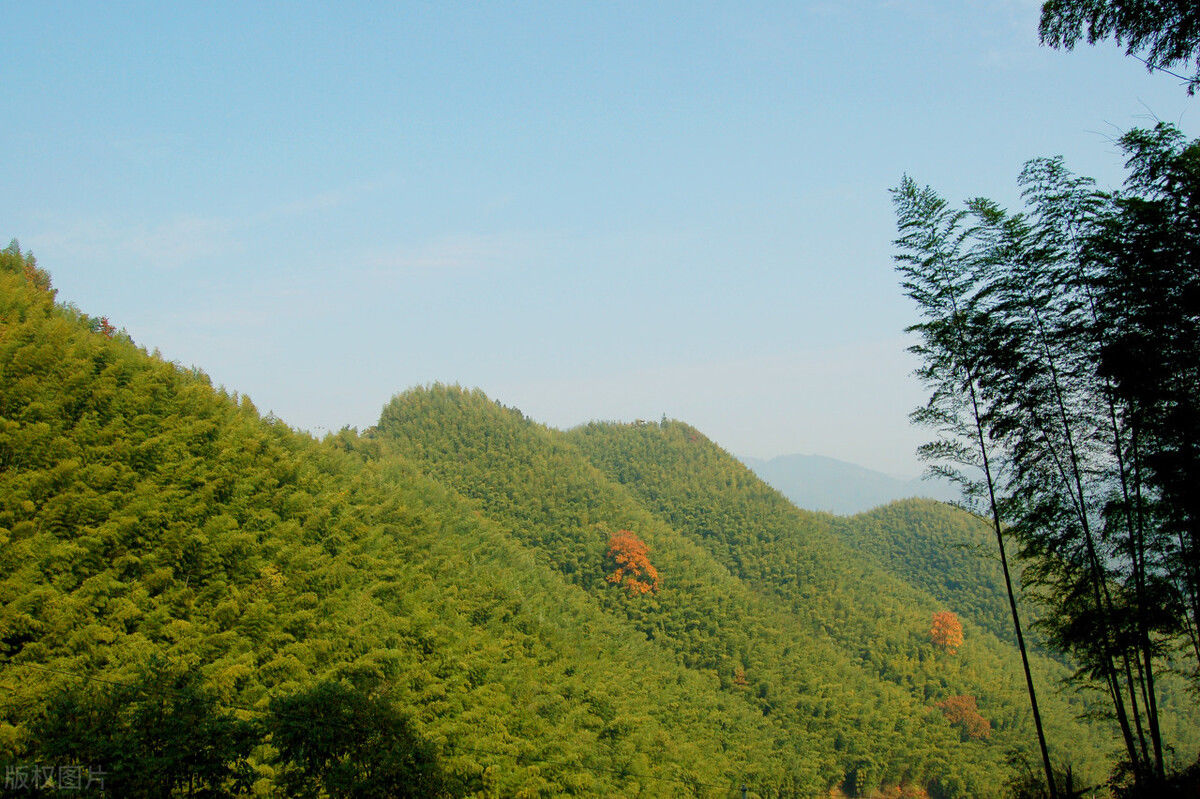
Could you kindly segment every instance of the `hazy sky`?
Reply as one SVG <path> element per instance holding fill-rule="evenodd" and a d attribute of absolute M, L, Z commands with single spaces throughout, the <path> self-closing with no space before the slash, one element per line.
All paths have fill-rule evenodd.
<path fill-rule="evenodd" d="M 900 474 L 918 473 L 907 413 L 923 399 L 901 332 L 914 312 L 897 287 L 891 260 L 894 222 L 888 191 L 906 171 L 956 200 L 982 193 L 1011 205 L 1019 166 L 1030 157 L 1063 154 L 1073 168 L 1110 184 L 1122 178 L 1115 138 L 1121 130 L 1162 118 L 1195 137 L 1200 105 L 1169 76 L 1152 76 L 1113 45 L 1062 53 L 1037 46 L 1038 3 L 1017 0 L 734 3 L 68 3 L 1 1 L 0 92 L 7 114 L 0 128 L 0 238 L 17 237 L 51 273 L 61 298 L 126 329 L 139 344 L 207 374 L 291 424 L 314 431 L 372 424 L 391 394 L 434 380 L 473 386 L 540 421 L 566 428 L 592 419 L 683 418 L 738 455 L 817 453 Z"/>

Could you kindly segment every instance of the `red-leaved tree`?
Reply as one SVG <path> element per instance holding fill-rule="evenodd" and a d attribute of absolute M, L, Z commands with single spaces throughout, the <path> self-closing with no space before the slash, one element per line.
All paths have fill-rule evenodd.
<path fill-rule="evenodd" d="M 659 586 L 659 576 L 655 567 L 650 563 L 648 549 L 645 543 L 628 530 L 621 530 L 611 536 L 607 554 L 615 562 L 616 570 L 605 578 L 612 584 L 623 584 L 630 595 L 657 593 Z"/>
<path fill-rule="evenodd" d="M 942 611 L 934 614 L 930 636 L 933 643 L 951 654 L 955 654 L 964 641 L 962 626 L 955 613 L 948 611 Z"/>
<path fill-rule="evenodd" d="M 950 697 L 937 704 L 951 725 L 959 727 L 967 739 L 975 740 L 990 737 L 991 723 L 979 713 L 975 697 L 970 695 L 959 695 Z"/>

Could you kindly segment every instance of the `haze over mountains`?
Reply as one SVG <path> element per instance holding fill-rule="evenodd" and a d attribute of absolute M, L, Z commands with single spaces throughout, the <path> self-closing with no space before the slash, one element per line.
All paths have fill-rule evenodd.
<path fill-rule="evenodd" d="M 958 488 L 944 479 L 899 478 L 844 461 L 819 455 L 793 454 L 767 459 L 740 457 L 761 479 L 781 492 L 798 507 L 810 510 L 830 512 L 841 515 L 860 513 L 897 500 L 918 497 L 950 502 L 959 499 Z"/>

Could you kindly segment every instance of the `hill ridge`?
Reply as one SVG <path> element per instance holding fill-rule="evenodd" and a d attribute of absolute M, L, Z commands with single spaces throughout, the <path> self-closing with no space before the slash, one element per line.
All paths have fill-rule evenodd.
<path fill-rule="evenodd" d="M 433 749 L 448 795 L 661 795 L 664 784 L 694 796 L 719 796 L 747 781 L 762 795 L 805 796 L 834 789 L 860 794 L 901 787 L 941 797 L 996 795 L 1010 774 L 1008 751 L 1029 748 L 1028 722 L 1007 645 L 989 632 L 989 620 L 937 584 L 856 552 L 890 523 L 860 530 L 858 521 L 799 510 L 696 429 L 683 423 L 594 424 L 563 432 L 539 424 L 474 390 L 434 384 L 400 393 L 385 406 L 376 427 L 313 438 L 259 413 L 248 399 L 213 387 L 207 376 L 146 353 L 105 321 L 55 303 L 49 283 L 23 255 L 0 254 L 0 493 L 0 759 L 50 757 L 52 710 L 72 695 L 70 673 L 116 685 L 135 679 L 155 657 L 195 673 L 213 701 L 269 715 L 276 701 L 334 682 L 404 714 Z M 1045 715 L 1060 752 L 1083 774 L 1107 774 L 1110 730 L 1073 719 L 1084 707 L 1076 697 L 1048 700 Z M 637 596 L 612 583 L 611 537 L 625 529 L 643 541 L 662 578 L 660 589 Z M 270 793 L 294 767 L 255 747 L 239 755 L 257 792 Z M 930 642 L 929 615 L 946 607 L 961 611 L 966 640 L 956 654 Z M 938 704 L 968 694 L 989 723 L 988 738 L 955 722 Z M 1038 678 L 1055 681 L 1066 669 L 1041 659 Z M 900 505 L 921 517 L 927 506 Z"/>

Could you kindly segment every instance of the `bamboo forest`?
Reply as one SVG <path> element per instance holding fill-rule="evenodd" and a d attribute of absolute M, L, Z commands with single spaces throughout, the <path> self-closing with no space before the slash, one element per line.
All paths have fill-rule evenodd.
<path fill-rule="evenodd" d="M 801 389 L 777 392 L 773 403 L 798 409 L 769 423 L 818 436 L 873 436 L 872 408 L 896 406 L 917 447 L 875 442 L 895 463 L 918 463 L 957 499 L 903 497 L 842 514 L 800 507 L 754 472 L 726 437 L 754 422 L 752 367 L 782 373 L 781 359 L 732 338 L 739 328 L 820 324 L 848 363 L 874 346 L 820 307 L 853 277 L 832 261 L 785 313 L 736 304 L 754 278 L 691 264 L 723 240 L 714 230 L 775 178 L 745 167 L 767 139 L 722 90 L 741 73 L 711 72 L 711 94 L 689 95 L 692 13 L 718 28 L 712 10 L 682 10 L 626 55 L 652 51 L 668 85 L 653 102 L 678 133 L 695 125 L 694 101 L 716 109 L 729 161 L 636 131 L 635 90 L 575 87 L 593 73 L 539 67 L 605 54 L 627 34 L 603 26 L 635 10 L 544 8 L 526 17 L 496 8 L 403 10 L 406 25 L 438 19 L 453 56 L 412 55 L 435 90 L 396 100 L 417 132 L 476 104 L 501 135 L 538 143 L 555 132 L 535 103 L 488 106 L 488 94 L 516 85 L 602 128 L 610 116 L 632 125 L 625 139 L 584 134 L 512 162 L 458 117 L 426 139 L 383 136 L 364 147 L 429 148 L 430 179 L 446 187 L 361 226 L 332 224 L 319 282 L 300 267 L 309 241 L 299 222 L 422 178 L 422 167 L 387 171 L 366 158 L 356 178 L 268 207 L 231 184 L 219 193 L 236 223 L 196 215 L 122 239 L 99 221 L 56 234 L 54 211 L 17 220 L 34 231 L 0 250 L 0 760 L 4 797 L 703 797 L 707 799 L 1170 799 L 1200 796 L 1200 141 L 1185 133 L 1187 118 L 1125 126 L 1108 139 L 1111 172 L 1092 178 L 1071 157 L 1027 152 L 1006 186 L 878 153 L 891 172 L 864 201 L 855 177 L 787 210 L 799 219 L 844 195 L 886 221 L 837 244 L 856 259 L 856 238 L 878 238 L 885 293 L 909 314 L 886 333 L 921 401 L 861 388 L 868 366 L 805 367 Z M 1189 100 L 1200 85 L 1200 5 L 1054 0 L 1041 4 L 1040 53 L 1066 64 L 1089 45 L 1123 48 L 1125 68 L 1168 80 Z M 228 382 L 236 357 L 274 379 L 311 354 L 312 371 L 278 377 L 293 395 L 335 386 L 353 371 L 396 382 L 371 405 L 371 422 L 326 429 L 258 407 L 259 387 Z M 710 417 L 545 423 L 568 377 L 612 403 L 650 387 L 723 384 Z M 158 312 L 161 326 L 127 320 L 146 287 L 96 261 L 94 283 L 125 281 L 130 304 L 87 308 L 81 267 L 105 248 L 110 259 L 162 259 L 143 279 L 187 298 Z M 153 138 L 155 118 L 116 105 L 77 123 L 80 131 L 127 113 L 130 130 L 94 137 L 134 160 L 188 149 L 202 172 L 221 159 Z M 367 227 L 414 230 L 438 215 L 507 220 L 508 232 L 431 235 L 437 246 L 354 248 Z M 714 200 L 699 223 L 655 215 L 661 175 L 620 159 L 645 150 L 662 164 L 687 163 L 686 202 Z M 216 329 L 274 331 L 286 332 L 215 367 L 169 358 L 190 335 L 236 351 Z M 486 381 L 429 379 L 426 359 L 449 372 L 492 359 L 544 405 L 513 407 Z M 358 121 L 336 131 L 279 123 L 289 134 L 245 156 L 248 164 L 287 147 L 354 148 Z M 541 207 L 499 189 L 471 193 L 488 175 L 450 173 L 464 152 L 502 165 L 510 188 L 536 184 Z M 795 56 L 789 33 L 758 27 L 745 73 Z M 227 297 L 229 282 L 292 312 L 250 314 L 202 297 L 207 278 Z M 286 43 L 292 69 L 340 69 L 319 47 L 334 14 L 317 37 Z M 372 84 L 348 81 L 311 124 L 371 105 Z M 247 135 L 272 112 L 235 92 L 218 102 Z M 478 57 L 464 82 L 452 71 L 498 34 L 521 79 Z M 773 217 L 740 232 L 768 241 L 745 257 L 768 259 L 793 218 Z M 612 176 L 647 189 L 616 211 L 590 192 Z M 923 12 L 876 2 L 870 12 L 800 3 L 808 19 Z M 601 236 L 567 220 L 529 221 L 571 203 L 613 230 Z M 206 68 L 154 40 L 161 62 L 202 85 Z M 803 412 L 822 394 L 846 406 L 840 426 Z M 280 227 L 296 242 L 269 257 L 247 241 Z M 544 52 L 508 44 L 549 31 L 558 13 L 569 18 Z M 376 65 L 381 83 L 422 37 L 414 33 Z M 253 51 L 254 35 L 198 27 L 198 34 Z M 723 172 L 757 175 L 744 191 L 703 181 Z M 892 319 L 865 285 L 858 288 L 864 313 Z M 747 77 L 745 97 L 779 88 Z M 304 170 L 285 169 L 260 185 L 285 184 Z M 116 208 L 138 190 L 99 192 Z M 45 151 L 69 160 L 72 146 L 53 139 Z M 559 175 L 560 155 L 591 171 Z M 867 39 L 838 53 L 871 58 Z M 905 139 L 902 119 L 874 123 Z M 919 26 L 947 35 L 932 10 Z M 235 265 L 258 257 L 266 278 Z M 68 166 L 37 181 L 69 183 Z M 226 85 L 266 80 L 248 69 Z M 639 87 L 641 65 L 617 76 Z M 49 61 L 26 72 L 54 80 Z M 992 53 L 1000 71 L 1021 58 Z M 20 40 L 46 33 L 12 24 Z M 295 88 L 282 66 L 269 79 Z M 378 46 L 367 23 L 354 34 Z"/>

